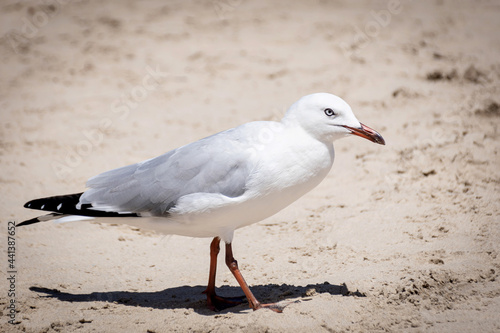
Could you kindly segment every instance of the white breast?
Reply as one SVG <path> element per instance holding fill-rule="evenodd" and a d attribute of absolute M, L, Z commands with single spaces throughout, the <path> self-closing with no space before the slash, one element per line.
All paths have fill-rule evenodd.
<path fill-rule="evenodd" d="M 232 198 L 216 193 L 196 193 L 184 196 L 178 201 L 174 212 L 169 218 L 159 220 L 153 219 L 151 224 L 145 225 L 145 221 L 141 222 L 142 227 L 152 228 L 158 231 L 196 237 L 208 237 L 221 236 L 227 243 L 231 241 L 234 230 L 260 221 L 275 214 L 295 201 L 318 185 L 326 176 L 331 168 L 334 158 L 333 145 L 323 143 L 312 138 L 299 128 L 289 128 L 276 134 L 273 140 L 264 147 L 258 151 L 258 161 L 248 180 L 245 193 L 238 197 Z"/>

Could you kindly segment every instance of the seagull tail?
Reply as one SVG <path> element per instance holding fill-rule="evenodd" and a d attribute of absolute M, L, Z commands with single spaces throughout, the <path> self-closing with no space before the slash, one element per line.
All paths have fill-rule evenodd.
<path fill-rule="evenodd" d="M 44 215 L 24 221 L 18 224 L 15 225 L 17 226 L 21 226 L 30 225 L 35 223 L 47 221 L 60 218 L 68 215 L 66 215 L 59 213 L 49 213 L 51 214 Z"/>
<path fill-rule="evenodd" d="M 139 216 L 138 214 L 129 212 L 123 212 L 101 211 L 93 208 L 91 204 L 85 204 L 79 205 L 80 198 L 83 193 L 80 193 L 65 195 L 42 198 L 29 201 L 23 206 L 26 208 L 47 211 L 52 213 L 21 222 L 16 226 L 23 226 L 51 220 L 58 219 L 58 222 L 66 222 L 90 219 L 97 217 L 135 217 Z"/>

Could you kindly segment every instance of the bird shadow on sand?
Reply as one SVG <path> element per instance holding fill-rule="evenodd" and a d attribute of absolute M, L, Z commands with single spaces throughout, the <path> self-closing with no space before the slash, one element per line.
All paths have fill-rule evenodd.
<path fill-rule="evenodd" d="M 170 309 L 191 308 L 196 312 L 203 315 L 213 315 L 218 313 L 206 308 L 206 297 L 203 293 L 205 286 L 183 286 L 171 288 L 160 291 L 146 292 L 124 291 L 110 291 L 79 294 L 66 292 L 54 289 L 32 286 L 30 290 L 40 294 L 41 298 L 54 298 L 64 302 L 98 302 L 118 304 L 128 306 L 161 309 Z M 328 293 L 332 295 L 362 297 L 367 297 L 364 293 L 357 291 L 350 291 L 345 284 L 339 285 L 333 285 L 326 282 L 319 284 L 311 284 L 306 286 L 282 285 L 271 284 L 251 286 L 251 290 L 257 298 L 263 303 L 287 301 L 296 302 L 311 300 L 314 295 L 322 293 Z M 223 286 L 217 289 L 218 296 L 235 297 L 243 294 L 239 287 L 231 286 Z M 240 312 L 248 310 L 248 304 L 244 303 L 220 312 Z"/>

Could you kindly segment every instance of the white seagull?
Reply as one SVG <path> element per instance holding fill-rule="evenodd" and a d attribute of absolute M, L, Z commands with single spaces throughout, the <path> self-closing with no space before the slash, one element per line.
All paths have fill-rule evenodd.
<path fill-rule="evenodd" d="M 213 135 L 170 151 L 160 156 L 135 164 L 108 171 L 89 179 L 86 184 L 88 189 L 82 193 L 43 198 L 30 201 L 23 207 L 53 212 L 47 215 L 22 222 L 18 226 L 56 219 L 60 222 L 98 218 L 104 222 L 121 223 L 170 234 L 194 237 L 214 237 L 210 247 L 210 268 L 208 285 L 205 291 L 209 308 L 217 310 L 240 304 L 244 298 L 226 298 L 216 295 L 215 288 L 216 263 L 221 238 L 225 243 L 225 262 L 240 285 L 252 309 L 268 308 L 281 313 L 282 308 L 276 304 L 261 304 L 253 295 L 243 277 L 233 256 L 231 246 L 235 230 L 260 221 L 278 212 L 314 188 L 326 177 L 334 161 L 334 140 L 353 134 L 382 145 L 386 143 L 379 133 L 357 121 L 349 105 L 342 99 L 329 93 L 317 93 L 302 97 L 290 107 L 280 122 L 266 121 L 251 122 Z"/>

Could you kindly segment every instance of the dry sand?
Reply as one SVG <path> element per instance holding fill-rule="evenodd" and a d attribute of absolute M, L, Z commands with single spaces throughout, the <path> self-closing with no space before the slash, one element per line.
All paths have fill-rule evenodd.
<path fill-rule="evenodd" d="M 500 200 L 499 120 L 500 116 L 500 3 L 496 1 L 404 1 L 310 1 L 249 1 L 245 0 L 185 1 L 21 1 L 1 1 L 0 154 L 1 283 L 0 302 L 2 332 L 383 332 L 492 332 L 500 330 Z M 150 158 L 197 139 L 251 120 L 278 119 L 290 104 L 303 95 L 321 91 L 334 93 L 348 100 L 359 120 L 380 131 L 388 143 L 383 147 L 355 137 L 336 142 L 337 157 L 332 171 L 321 185 L 280 214 L 235 232 L 234 251 L 244 275 L 260 301 L 296 300 L 281 315 L 267 310 L 251 311 L 245 304 L 216 314 L 206 309 L 203 291 L 207 280 L 210 240 L 161 235 L 128 227 L 87 222 L 61 225 L 45 223 L 16 229 L 15 297 L 8 296 L 7 221 L 20 221 L 37 215 L 21 206 L 32 198 L 83 191 L 85 180 L 102 171 Z M 217 284 L 222 294 L 242 294 L 228 269 L 220 262 Z M 15 326 L 7 323 L 10 299 L 16 300 Z"/>

